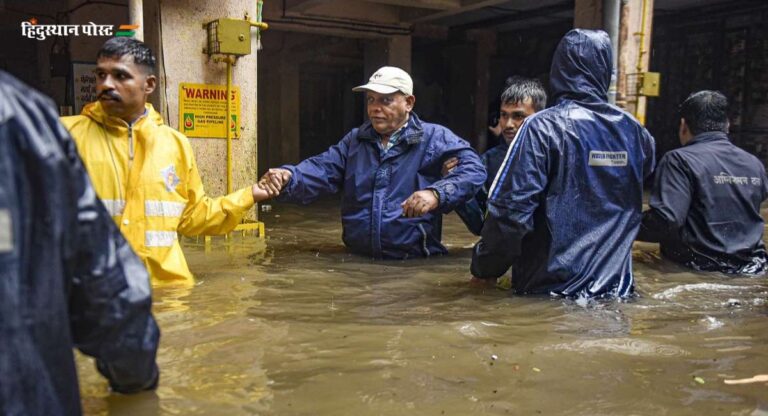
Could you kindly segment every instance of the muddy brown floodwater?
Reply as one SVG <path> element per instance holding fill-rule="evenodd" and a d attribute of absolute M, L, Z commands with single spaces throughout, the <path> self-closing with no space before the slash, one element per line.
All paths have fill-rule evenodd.
<path fill-rule="evenodd" d="M 109 395 L 107 383 L 97 375 L 91 360 L 77 356 L 84 407 L 87 415 L 577 415 L 768 415 L 768 384 L 725 385 L 724 381 L 768 373 L 768 283 L 765 278 L 733 278 L 715 274 L 696 274 L 661 260 L 656 245 L 636 244 L 632 255 L 639 297 L 631 301 L 584 304 L 545 297 L 518 297 L 505 290 L 468 287 L 470 248 L 475 240 L 454 213 L 445 217 L 443 240 L 451 255 L 427 260 L 375 261 L 346 253 L 342 244 L 338 206 L 325 200 L 308 208 L 276 204 L 262 216 L 268 227 L 267 241 L 254 238 L 216 239 L 208 253 L 200 244 L 191 243 L 184 249 L 198 283 L 193 287 L 156 287 L 154 310 L 162 331 L 158 360 L 162 373 L 158 391 L 134 396 Z"/>

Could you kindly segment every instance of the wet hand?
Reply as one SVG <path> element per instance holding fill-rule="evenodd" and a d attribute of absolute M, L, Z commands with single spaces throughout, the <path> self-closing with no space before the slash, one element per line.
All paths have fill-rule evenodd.
<path fill-rule="evenodd" d="M 406 200 L 401 205 L 403 212 L 403 216 L 408 217 L 415 217 L 422 216 L 438 207 L 439 201 L 434 192 L 428 189 L 415 192 Z"/>
<path fill-rule="evenodd" d="M 451 157 L 453 158 L 450 158 L 444 162 L 441 171 L 441 175 L 444 177 L 448 175 L 458 164 L 459 160 L 455 157 Z"/>
<path fill-rule="evenodd" d="M 269 194 L 265 188 L 262 188 L 260 184 L 254 184 L 252 187 L 252 191 L 254 202 L 260 202 L 266 200 L 270 198 Z"/>
<path fill-rule="evenodd" d="M 267 192 L 270 198 L 278 196 L 283 188 L 290 180 L 292 175 L 290 171 L 282 168 L 271 168 L 261 177 L 258 183 L 259 187 Z"/>

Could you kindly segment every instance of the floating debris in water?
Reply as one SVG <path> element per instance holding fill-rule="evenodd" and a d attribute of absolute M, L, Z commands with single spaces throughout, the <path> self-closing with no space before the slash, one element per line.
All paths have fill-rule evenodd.
<path fill-rule="evenodd" d="M 541 369 L 537 368 L 538 367 L 534 367 L 531 369 L 535 372 L 541 372 Z"/>
<path fill-rule="evenodd" d="M 499 357 L 495 354 L 492 354 L 491 357 L 492 360 L 497 360 L 498 358 Z"/>
<path fill-rule="evenodd" d="M 707 327 L 708 330 L 712 330 L 717 329 L 724 326 L 723 322 L 714 317 L 708 316 L 707 316 L 701 320 Z"/>
<path fill-rule="evenodd" d="M 741 306 L 742 304 L 741 300 L 733 298 L 727 300 L 726 305 L 729 307 Z"/>
<path fill-rule="evenodd" d="M 697 383 L 702 385 L 706 383 L 704 379 L 700 377 L 696 376 L 692 379 Z"/>

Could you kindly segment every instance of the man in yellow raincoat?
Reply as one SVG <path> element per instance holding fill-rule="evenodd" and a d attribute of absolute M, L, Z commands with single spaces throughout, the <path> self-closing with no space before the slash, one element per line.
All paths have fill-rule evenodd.
<path fill-rule="evenodd" d="M 86 105 L 79 116 L 63 117 L 62 121 L 72 135 L 98 195 L 135 251 L 142 258 L 154 281 L 179 280 L 193 281 L 178 240 L 177 233 L 189 236 L 205 234 L 222 234 L 233 230 L 254 203 L 267 198 L 267 193 L 256 186 L 244 188 L 222 197 L 212 198 L 206 196 L 189 141 L 183 134 L 163 124 L 162 118 L 146 100 L 155 88 L 157 79 L 154 75 L 155 57 L 145 44 L 132 38 L 118 37 L 107 41 L 97 54 L 97 101 Z"/>

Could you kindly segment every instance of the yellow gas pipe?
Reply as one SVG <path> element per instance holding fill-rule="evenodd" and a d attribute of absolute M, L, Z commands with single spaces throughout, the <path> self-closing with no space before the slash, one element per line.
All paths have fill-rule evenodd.
<path fill-rule="evenodd" d="M 637 74 L 642 77 L 643 70 L 643 66 L 642 62 L 643 58 L 646 53 L 645 48 L 644 41 L 646 33 L 647 13 L 647 4 L 648 0 L 642 0 L 642 11 L 640 31 L 635 34 L 639 36 L 639 42 L 638 55 L 636 69 Z M 636 86 L 637 91 L 636 92 L 637 102 L 636 100 L 635 116 L 641 124 L 645 125 L 645 109 L 641 102 L 642 97 L 640 93 L 642 85 L 642 80 L 638 79 Z"/>

